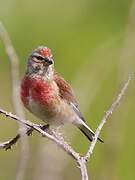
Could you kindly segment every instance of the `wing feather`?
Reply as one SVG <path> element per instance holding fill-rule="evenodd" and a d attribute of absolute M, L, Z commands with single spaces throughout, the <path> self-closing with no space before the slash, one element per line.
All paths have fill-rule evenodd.
<path fill-rule="evenodd" d="M 68 83 L 55 71 L 54 76 L 54 80 L 59 88 L 60 97 L 65 100 L 66 100 L 69 105 L 71 106 L 74 111 L 78 116 L 80 118 L 84 121 L 85 121 L 79 109 L 78 108 L 78 104 L 76 98 L 72 89 Z"/>

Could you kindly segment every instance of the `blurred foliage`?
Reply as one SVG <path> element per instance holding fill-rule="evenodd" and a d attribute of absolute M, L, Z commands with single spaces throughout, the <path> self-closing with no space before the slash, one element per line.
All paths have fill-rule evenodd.
<path fill-rule="evenodd" d="M 135 42 L 134 38 L 135 34 L 134 22 L 130 21 L 131 13 L 131 7 L 133 7 L 133 18 L 135 6 L 131 0 L 79 0 L 69 1 L 61 0 L 28 0 L 0 0 L 0 18 L 10 35 L 15 48 L 20 58 L 21 78 L 24 73 L 28 54 L 39 45 L 45 45 L 51 48 L 53 52 L 56 68 L 74 87 L 81 109 L 85 116 L 89 125 L 95 130 L 102 117 L 114 98 L 117 94 L 124 81 L 129 73 L 133 73 L 135 68 L 134 53 Z M 106 143 L 97 145 L 91 160 L 88 164 L 88 169 L 93 180 L 119 180 L 134 179 L 135 156 L 134 155 L 135 146 L 133 133 L 135 125 L 134 119 L 135 115 L 134 109 L 135 95 L 134 97 L 135 87 L 133 81 L 126 96 L 117 110 L 112 116 L 104 128 L 101 136 Z M 2 42 L 0 42 L 0 106 L 12 112 L 11 95 L 11 84 L 9 63 Z M 14 180 L 17 168 L 19 157 L 19 144 L 10 151 L 0 151 L 0 179 L 5 180 Z M 33 179 L 32 173 L 37 162 L 37 159 L 32 157 L 37 156 L 38 144 L 41 136 L 37 136 L 30 137 L 30 158 L 27 172 L 25 180 L 29 180 Z M 17 129 L 17 123 L 8 120 L 4 117 L 0 117 L 0 142 L 14 135 Z M 82 134 L 74 128 L 76 135 L 73 145 L 79 152 L 85 152 L 88 146 L 88 142 Z M 73 179 L 79 179 L 79 174 L 75 167 L 74 163 L 70 161 L 68 166 L 65 170 L 64 175 L 64 180 Z M 27 117 L 33 120 L 33 116 L 27 113 Z"/>

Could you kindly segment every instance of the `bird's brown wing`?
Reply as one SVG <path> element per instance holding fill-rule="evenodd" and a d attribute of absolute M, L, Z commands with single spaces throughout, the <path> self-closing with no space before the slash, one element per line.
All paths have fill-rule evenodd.
<path fill-rule="evenodd" d="M 84 121 L 85 121 L 79 109 L 78 108 L 78 104 L 75 97 L 74 93 L 72 89 L 68 83 L 55 71 L 54 74 L 54 80 L 59 88 L 60 97 L 65 100 L 67 101 L 67 102 L 72 108 L 79 117 Z"/>

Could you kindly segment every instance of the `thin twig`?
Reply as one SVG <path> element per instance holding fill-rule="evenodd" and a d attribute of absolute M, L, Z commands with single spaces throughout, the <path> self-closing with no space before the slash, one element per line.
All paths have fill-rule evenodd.
<path fill-rule="evenodd" d="M 20 137 L 20 136 L 18 133 L 15 137 L 10 140 L 6 141 L 2 143 L 0 143 L 0 149 L 5 149 L 6 150 L 11 149 L 12 145 L 16 144 L 16 143 Z"/>
<path fill-rule="evenodd" d="M 9 35 L 6 30 L 2 23 L 0 21 L 0 37 L 3 42 L 3 43 L 5 47 L 6 52 L 9 58 L 10 63 L 11 67 L 11 72 L 12 88 L 12 99 L 13 105 L 17 115 L 24 118 L 24 114 L 21 104 L 19 96 L 19 59 L 14 49 L 11 41 Z"/>
<path fill-rule="evenodd" d="M 14 109 L 16 113 L 19 117 L 25 118 L 23 110 L 20 99 L 19 90 L 19 59 L 16 53 L 10 38 L 8 33 L 5 28 L 3 24 L 0 21 L 0 37 L 4 44 L 7 55 L 8 55 L 11 68 L 11 75 L 12 93 L 12 101 Z M 17 173 L 16 178 L 16 180 L 23 180 L 24 178 L 26 168 L 28 159 L 28 143 L 27 136 L 24 136 L 23 139 L 21 138 L 21 146 L 20 159 Z M 19 123 L 19 128 L 20 128 L 19 132 L 16 136 L 15 138 L 12 139 L 9 144 L 13 144 L 11 143 L 15 141 L 13 140 L 17 140 L 16 137 L 19 137 L 19 138 L 23 136 L 20 134 L 24 134 L 25 131 L 27 131 L 26 127 L 24 127 L 20 124 Z M 9 147 L 10 149 L 10 146 Z"/>
<path fill-rule="evenodd" d="M 80 160 L 81 163 L 80 164 L 81 178 L 83 180 L 88 180 L 89 178 L 88 179 L 88 174 L 86 164 L 86 162 L 84 158 L 85 157 L 81 157 Z"/>
<path fill-rule="evenodd" d="M 12 146 L 16 144 L 21 137 L 22 135 L 22 137 L 26 135 L 27 133 L 28 136 L 32 134 L 33 129 L 31 128 L 27 128 L 27 131 L 23 131 L 23 135 L 21 132 L 21 136 L 19 132 L 16 136 L 9 140 L 2 143 L 0 143 L 0 149 L 4 149 L 7 150 L 12 148 Z"/>
<path fill-rule="evenodd" d="M 82 180 L 88 180 L 87 176 L 88 175 L 84 173 L 87 173 L 87 170 L 85 161 L 82 160 L 79 154 L 80 153 L 75 152 L 69 144 L 68 146 L 68 143 L 64 141 L 63 137 L 61 137 L 57 134 L 52 131 L 51 130 L 48 134 L 48 130 L 47 132 L 43 130 L 42 129 L 39 125 L 23 119 L 18 117 L 19 116 L 14 115 L 10 112 L 8 112 L 0 108 L 0 113 L 4 114 L 7 117 L 9 117 L 14 120 L 21 123 L 22 124 L 28 126 L 28 127 L 33 129 L 34 130 L 35 130 L 52 141 L 54 142 L 66 152 L 74 159 L 75 159 L 80 168 L 81 173 L 83 178 Z"/>
<path fill-rule="evenodd" d="M 77 153 L 69 146 L 68 145 L 66 142 L 62 141 L 63 140 L 55 137 L 55 136 L 48 133 L 40 128 L 38 124 L 33 123 L 27 120 L 25 120 L 15 115 L 10 112 L 4 111 L 4 110 L 0 108 L 0 113 L 4 114 L 6 116 L 11 118 L 16 121 L 21 123 L 22 124 L 27 126 L 35 130 L 40 133 L 44 136 L 56 143 L 70 155 L 75 159 L 78 159 L 78 155 L 80 154 Z"/>
<path fill-rule="evenodd" d="M 91 144 L 89 147 L 89 148 L 85 156 L 84 157 L 85 160 L 88 161 L 86 160 L 90 159 L 91 155 L 93 152 L 95 146 L 97 142 L 97 140 L 102 129 L 104 125 L 109 117 L 119 104 L 127 89 L 129 85 L 131 78 L 131 77 L 130 75 L 127 81 L 124 85 L 117 97 L 116 99 L 111 106 L 107 112 L 106 110 L 106 113 L 102 119 L 101 122 L 98 127 L 95 133 L 95 135 Z"/>

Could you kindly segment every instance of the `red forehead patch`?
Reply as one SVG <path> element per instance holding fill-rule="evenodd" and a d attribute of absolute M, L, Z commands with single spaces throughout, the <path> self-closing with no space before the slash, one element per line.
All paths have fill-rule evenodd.
<path fill-rule="evenodd" d="M 36 51 L 41 55 L 47 57 L 45 56 L 49 57 L 53 57 L 52 56 L 51 50 L 47 47 L 39 47 L 39 49 L 38 47 Z"/>

